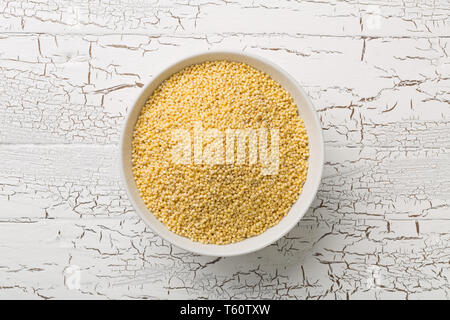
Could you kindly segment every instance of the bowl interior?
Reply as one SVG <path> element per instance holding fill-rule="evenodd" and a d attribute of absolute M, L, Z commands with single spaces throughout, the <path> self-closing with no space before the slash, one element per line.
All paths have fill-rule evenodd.
<path fill-rule="evenodd" d="M 306 94 L 291 76 L 275 65 L 261 58 L 238 52 L 208 52 L 187 58 L 174 64 L 166 69 L 153 79 L 145 88 L 134 104 L 127 117 L 121 140 L 121 166 L 122 176 L 131 202 L 137 212 L 151 228 L 163 238 L 175 245 L 186 250 L 200 254 L 212 256 L 229 256 L 243 254 L 255 251 L 269 245 L 283 236 L 295 226 L 308 209 L 315 196 L 321 180 L 323 165 L 323 142 L 321 126 L 312 104 Z M 299 113 L 304 122 L 308 134 L 310 154 L 308 161 L 308 169 L 307 178 L 301 194 L 288 213 L 278 224 L 268 229 L 260 235 L 232 244 L 223 245 L 203 244 L 178 235 L 170 231 L 148 210 L 140 196 L 136 186 L 132 171 L 131 155 L 132 149 L 132 137 L 135 124 L 140 114 L 141 108 L 155 89 L 166 79 L 176 72 L 192 64 L 200 63 L 209 60 L 229 60 L 246 63 L 255 68 L 265 72 L 286 89 L 292 96 L 298 107 Z"/>

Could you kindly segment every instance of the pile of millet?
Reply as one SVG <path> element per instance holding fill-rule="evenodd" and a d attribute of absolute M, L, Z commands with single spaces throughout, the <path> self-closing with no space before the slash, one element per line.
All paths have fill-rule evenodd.
<path fill-rule="evenodd" d="M 134 178 L 140 194 L 148 209 L 173 232 L 199 242 L 209 244 L 225 244 L 234 243 L 262 233 L 279 222 L 298 198 L 307 175 L 309 154 L 307 133 L 291 95 L 266 74 L 244 63 L 228 61 L 210 61 L 189 66 L 166 79 L 152 94 L 143 108 L 135 126 L 132 145 L 132 162 Z M 275 128 L 279 130 L 279 169 L 277 174 L 261 175 L 261 163 L 229 164 L 177 164 L 172 161 L 172 150 L 175 143 L 171 138 L 173 129 L 186 129 L 192 131 L 194 124 L 200 122 L 204 128 L 215 128 L 220 130 L 252 128 Z"/>

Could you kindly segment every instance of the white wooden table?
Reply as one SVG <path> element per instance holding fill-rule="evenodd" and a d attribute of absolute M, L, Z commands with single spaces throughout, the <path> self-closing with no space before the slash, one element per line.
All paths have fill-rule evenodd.
<path fill-rule="evenodd" d="M 170 1 L 118 0 L 3 0 L 0 7 L 0 298 L 174 298 L 391 299 L 450 298 L 450 1 L 409 0 L 357 1 L 182 0 Z M 212 49 L 237 49 L 266 57 L 290 72 L 309 93 L 321 118 L 326 142 L 326 163 L 323 181 L 316 200 L 306 216 L 290 234 L 275 244 L 254 254 L 230 258 L 213 258 L 194 255 L 172 246 L 151 232 L 133 211 L 121 184 L 117 165 L 119 132 L 128 109 L 143 86 L 163 67 L 185 54 Z"/>

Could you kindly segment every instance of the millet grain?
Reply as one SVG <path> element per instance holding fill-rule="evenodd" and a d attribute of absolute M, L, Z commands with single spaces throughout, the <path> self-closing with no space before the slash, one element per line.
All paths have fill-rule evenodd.
<path fill-rule="evenodd" d="M 297 107 L 289 93 L 267 75 L 243 63 L 224 61 L 212 61 L 190 66 L 176 73 L 162 83 L 154 92 L 144 106 L 135 126 L 132 145 L 132 161 L 134 178 L 141 196 L 149 210 L 173 232 L 199 242 L 211 244 L 225 244 L 237 242 L 259 234 L 278 223 L 286 214 L 301 192 L 307 175 L 309 154 L 308 139 L 303 121 L 298 114 Z M 204 128 L 216 128 L 220 130 L 244 128 L 279 128 L 279 172 L 275 175 L 261 175 L 261 163 L 239 165 L 173 164 L 171 154 L 174 142 L 170 140 L 172 129 L 191 129 L 199 120 Z"/>

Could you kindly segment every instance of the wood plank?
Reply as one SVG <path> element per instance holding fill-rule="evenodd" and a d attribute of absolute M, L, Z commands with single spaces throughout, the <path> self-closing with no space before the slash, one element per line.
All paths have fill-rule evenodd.
<path fill-rule="evenodd" d="M 290 72 L 308 92 L 319 113 L 325 132 L 327 145 L 360 147 L 367 145 L 405 150 L 423 148 L 449 148 L 450 90 L 450 70 L 449 39 L 376 39 L 372 40 L 310 37 L 274 36 L 223 36 L 213 44 L 211 39 L 202 37 L 164 36 L 155 38 L 146 36 L 92 36 L 2 35 L 0 39 L 0 47 L 5 48 L 0 57 L 0 142 L 5 143 L 61 143 L 114 144 L 118 142 L 121 127 L 127 110 L 142 89 L 157 72 L 181 56 L 201 50 L 231 48 L 257 54 L 272 60 Z"/>
<path fill-rule="evenodd" d="M 303 220 L 289 235 L 276 243 L 255 253 L 239 257 L 215 258 L 194 255 L 173 247 L 146 229 L 137 217 L 125 216 L 120 218 L 68 220 L 64 219 L 46 220 L 41 219 L 27 223 L 0 223 L 0 288 L 0 297 L 47 298 L 178 298 L 193 299 L 197 298 L 278 299 L 339 299 L 386 298 L 415 299 L 435 297 L 440 298 L 446 297 L 450 291 L 448 261 L 450 257 L 448 221 L 434 221 L 417 234 L 414 222 L 392 223 L 388 228 L 385 222 L 377 220 L 348 221 L 335 224 Z M 79 270 L 79 291 L 64 280 L 73 275 L 74 270 Z"/>
<path fill-rule="evenodd" d="M 448 22 L 450 10 L 449 0 L 433 1 L 368 0 L 363 2 L 356 0 L 316 1 L 295 1 L 283 0 L 275 2 L 268 0 L 225 1 L 219 0 L 186 0 L 144 1 L 140 0 L 114 1 L 95 0 L 81 1 L 57 0 L 49 2 L 41 1 L 9 0 L 0 4 L 0 32 L 79 33 L 125 33 L 144 34 L 155 33 L 159 34 L 226 33 L 281 33 L 311 35 L 367 36 L 400 37 L 435 37 L 439 35 L 448 35 Z"/>

